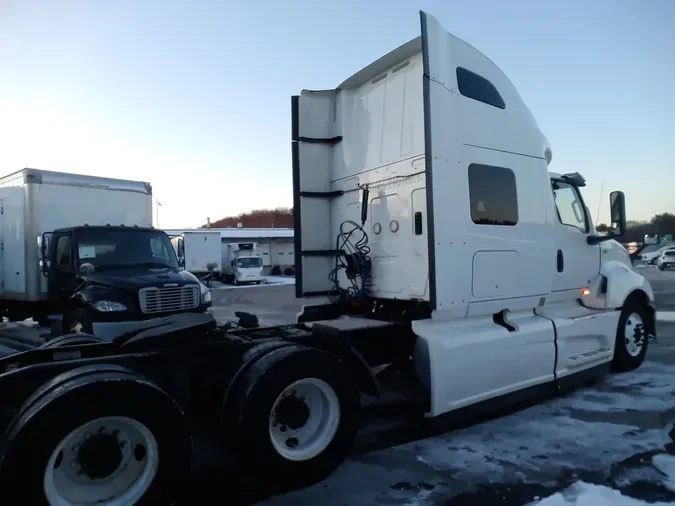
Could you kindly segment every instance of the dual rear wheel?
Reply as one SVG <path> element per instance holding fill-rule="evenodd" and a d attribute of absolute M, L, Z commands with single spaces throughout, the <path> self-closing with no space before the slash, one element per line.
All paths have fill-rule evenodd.
<path fill-rule="evenodd" d="M 83 505 L 117 506 L 170 504 L 189 476 L 191 457 L 191 437 L 184 414 L 174 400 L 156 385 L 135 372 L 121 366 L 101 364 L 72 369 L 55 377 L 37 389 L 25 402 L 10 424 L 5 434 L 7 449 L 3 463 L 0 487 L 7 497 L 21 497 L 23 503 L 34 505 L 64 506 Z"/>
<path fill-rule="evenodd" d="M 323 351 L 298 345 L 288 344 L 277 347 L 265 345 L 252 349 L 227 393 L 221 416 L 223 432 L 245 475 L 256 482 L 264 482 L 272 487 L 291 488 L 305 485 L 319 481 L 336 469 L 348 455 L 360 424 L 360 398 L 358 390 L 341 362 L 332 355 Z"/>
<path fill-rule="evenodd" d="M 25 504 L 50 506 L 93 505 L 102 506 L 169 505 L 181 494 L 190 476 L 192 441 L 187 418 L 174 399 L 154 383 L 135 371 L 117 365 L 99 364 L 72 369 L 53 378 L 38 388 L 25 402 L 10 424 L 5 434 L 7 449 L 0 473 L 0 490 L 9 497 L 22 497 Z M 253 347 L 243 358 L 239 372 L 227 390 L 222 407 L 220 421 L 225 442 L 238 460 L 238 470 L 247 478 L 271 488 L 294 488 L 316 482 L 331 473 L 347 456 L 359 426 L 359 395 L 338 359 L 322 351 L 295 345 Z M 92 336 L 80 334 L 60 337 L 43 345 L 50 348 L 99 342 Z"/>

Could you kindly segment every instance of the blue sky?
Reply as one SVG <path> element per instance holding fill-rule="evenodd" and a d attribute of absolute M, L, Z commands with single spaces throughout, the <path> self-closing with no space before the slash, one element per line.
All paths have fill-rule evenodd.
<path fill-rule="evenodd" d="M 365 65 L 419 33 L 419 9 L 435 15 L 447 29 L 484 52 L 512 79 L 553 146 L 552 171 L 583 173 L 589 182 L 584 194 L 595 217 L 603 183 L 600 219 L 605 220 L 608 191 L 621 188 L 626 192 L 629 219 L 646 219 L 658 212 L 675 212 L 675 161 L 669 149 L 675 145 L 675 0 L 428 0 L 342 0 L 338 2 L 299 0 L 232 1 L 176 0 L 0 0 L 0 173 L 8 173 L 26 166 L 150 181 L 160 202 L 161 228 L 192 226 L 255 208 L 291 205 L 290 148 L 290 96 L 304 88 L 332 88 Z"/>

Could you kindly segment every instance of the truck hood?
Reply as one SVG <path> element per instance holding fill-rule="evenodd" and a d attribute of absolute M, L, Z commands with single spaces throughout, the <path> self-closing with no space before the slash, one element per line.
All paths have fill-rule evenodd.
<path fill-rule="evenodd" d="M 142 288 L 153 286 L 163 286 L 169 284 L 176 284 L 180 286 L 188 284 L 196 284 L 200 282 L 194 275 L 185 270 L 173 268 L 166 268 L 130 267 L 115 269 L 105 270 L 91 274 L 88 279 L 93 283 L 106 286 L 125 291 L 136 291 Z"/>

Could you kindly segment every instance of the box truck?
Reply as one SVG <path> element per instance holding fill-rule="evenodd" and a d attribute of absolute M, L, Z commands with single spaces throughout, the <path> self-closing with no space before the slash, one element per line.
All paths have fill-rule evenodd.
<path fill-rule="evenodd" d="M 221 271 L 221 236 L 220 232 L 204 230 L 186 231 L 177 236 L 171 237 L 171 241 L 177 253 L 180 264 L 188 271 L 201 278 L 210 275 L 220 279 Z"/>
<path fill-rule="evenodd" d="M 249 243 L 222 243 L 222 281 L 236 285 L 243 284 L 261 284 L 263 280 L 263 260 L 261 255 L 257 251 L 257 243 L 247 242 Z"/>
<path fill-rule="evenodd" d="M 502 71 L 481 52 L 444 30 L 436 18 L 421 12 L 421 35 L 362 69 L 333 90 L 303 91 L 292 99 L 292 150 L 297 281 L 297 296 L 307 300 L 296 324 L 258 327 L 254 316 L 240 313 L 238 324 L 219 327 L 209 316 L 186 314 L 165 319 L 165 324 L 106 343 L 83 344 L 82 337 L 65 337 L 49 349 L 39 349 L 0 359 L 0 416 L 6 412 L 0 482 L 4 495 L 24 498 L 26 504 L 70 504 L 85 496 L 93 503 L 116 500 L 120 504 L 172 504 L 188 479 L 195 426 L 236 463 L 236 473 L 258 483 L 289 490 L 324 478 L 346 458 L 359 429 L 379 415 L 421 427 L 482 414 L 588 384 L 611 371 L 630 371 L 642 365 L 655 330 L 654 294 L 646 278 L 633 269 L 627 252 L 616 240 L 626 229 L 624 194 L 610 193 L 611 232 L 597 235 L 581 194 L 585 181 L 578 173 L 549 172 L 553 152 L 521 96 Z M 78 359 L 63 360 L 66 350 Z M 125 458 L 131 446 L 135 458 Z"/>
<path fill-rule="evenodd" d="M 65 332 L 80 330 L 109 338 L 145 320 L 180 311 L 203 311 L 210 303 L 210 294 L 192 274 L 180 270 L 168 236 L 163 232 L 152 228 L 152 189 L 149 183 L 33 169 L 25 169 L 0 178 L 0 267 L 0 309 L 9 320 L 22 320 L 31 317 L 43 326 L 55 321 L 54 330 L 60 326 Z"/>

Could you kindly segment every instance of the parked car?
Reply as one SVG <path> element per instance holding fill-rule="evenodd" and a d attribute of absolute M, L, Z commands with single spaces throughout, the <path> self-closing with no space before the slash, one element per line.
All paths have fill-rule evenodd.
<path fill-rule="evenodd" d="M 674 247 L 670 247 L 664 250 L 657 260 L 657 265 L 659 270 L 664 270 L 670 268 L 675 267 L 675 245 Z"/>
<path fill-rule="evenodd" d="M 662 253 L 666 250 L 675 247 L 675 244 L 671 243 L 659 247 L 645 248 L 641 253 L 640 258 L 642 261 L 652 265 L 657 265 L 657 262 Z"/>

